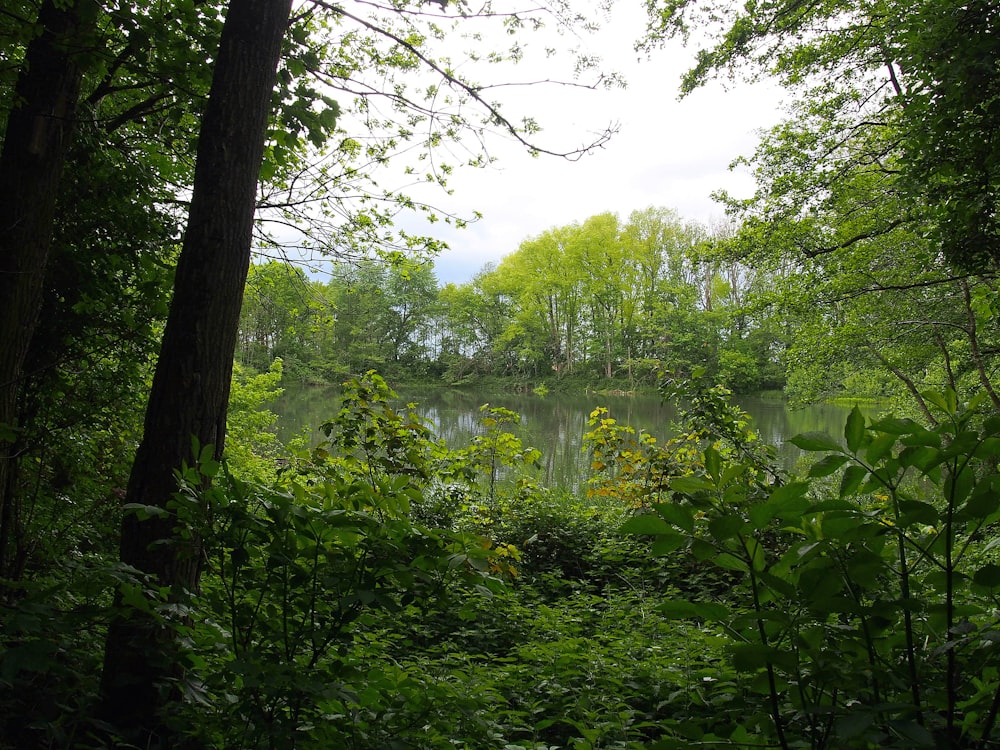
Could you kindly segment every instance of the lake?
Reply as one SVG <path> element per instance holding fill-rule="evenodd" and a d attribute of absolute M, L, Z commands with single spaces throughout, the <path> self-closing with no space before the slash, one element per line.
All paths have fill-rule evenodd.
<path fill-rule="evenodd" d="M 479 425 L 479 407 L 485 403 L 510 409 L 521 414 L 521 425 L 512 429 L 526 444 L 542 451 L 540 482 L 546 486 L 578 489 L 588 475 L 589 460 L 583 449 L 583 434 L 590 430 L 587 420 L 593 409 L 604 406 L 619 423 L 646 430 L 661 440 L 669 436 L 671 423 L 677 414 L 675 408 L 652 395 L 612 396 L 593 394 L 549 394 L 543 397 L 529 394 L 489 394 L 477 391 L 427 387 L 423 389 L 407 389 L 400 392 L 400 405 L 416 401 L 418 412 L 436 434 L 453 447 L 466 446 L 472 437 L 483 432 Z M 826 432 L 835 437 L 842 435 L 844 423 L 851 407 L 838 404 L 823 404 L 792 410 L 780 399 L 743 396 L 734 399 L 753 418 L 753 426 L 765 440 L 778 448 L 782 464 L 788 469 L 794 468 L 802 453 L 787 440 L 796 434 L 813 431 Z M 278 434 L 286 440 L 308 429 L 317 443 L 322 437 L 317 427 L 332 417 L 338 407 L 339 388 L 289 387 L 272 409 L 279 415 Z"/>

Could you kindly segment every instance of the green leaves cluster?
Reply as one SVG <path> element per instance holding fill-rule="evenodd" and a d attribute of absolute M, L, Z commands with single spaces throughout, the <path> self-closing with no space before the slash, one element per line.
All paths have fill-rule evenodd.
<path fill-rule="evenodd" d="M 788 325 L 788 386 L 793 397 L 811 400 L 844 391 L 879 397 L 903 395 L 915 401 L 925 421 L 933 419 L 921 391 L 952 389 L 967 397 L 984 388 L 996 407 L 995 317 L 970 307 L 970 300 L 996 289 L 998 195 L 996 50 L 1000 33 L 997 14 L 989 3 L 917 0 L 861 5 L 837 0 L 805 6 L 793 1 L 750 4 L 651 2 L 646 46 L 698 32 L 697 62 L 685 78 L 681 90 L 686 94 L 718 77 L 777 80 L 789 93 L 784 119 L 763 135 L 754 153 L 739 159 L 753 170 L 758 188 L 749 199 L 720 196 L 740 225 L 741 256 L 768 270 L 777 283 L 762 305 L 777 306 Z"/>
<path fill-rule="evenodd" d="M 908 419 L 884 418 L 867 423 L 857 408 L 848 418 L 842 441 L 817 433 L 792 438 L 801 449 L 822 454 L 803 479 L 781 483 L 760 482 L 756 463 L 708 447 L 703 453 L 704 472 L 669 480 L 670 499 L 653 505 L 653 513 L 636 516 L 622 527 L 626 532 L 656 535 L 655 553 L 672 555 L 682 550 L 735 576 L 734 594 L 720 599 L 667 601 L 661 609 L 671 617 L 698 619 L 728 637 L 731 664 L 746 689 L 761 696 L 758 718 L 738 722 L 754 741 L 789 747 L 981 747 L 993 734 L 1000 691 L 996 662 L 998 570 L 991 530 L 1000 519 L 1000 476 L 995 465 L 1000 451 L 1000 419 L 982 415 L 977 404 L 961 405 L 953 392 L 923 394 L 939 411 L 941 423 L 930 429 Z M 667 722 L 677 737 L 693 738 L 691 723 Z"/>
<path fill-rule="evenodd" d="M 752 282 L 750 270 L 738 268 L 711 251 L 712 237 L 702 227 L 683 223 L 671 210 L 650 208 L 633 212 L 625 223 L 613 214 L 596 215 L 579 224 L 556 227 L 526 241 L 494 269 L 488 269 L 463 290 L 462 304 L 445 319 L 452 336 L 451 345 L 473 365 L 480 363 L 534 377 L 554 371 L 561 376 L 578 374 L 607 379 L 615 377 L 632 381 L 650 376 L 650 361 L 662 359 L 678 370 L 707 366 L 719 371 L 719 350 L 752 351 L 751 344 L 733 320 L 740 314 L 741 297 Z M 760 385 L 759 372 L 739 384 L 749 387 Z M 751 367 L 755 369 L 763 352 L 753 352 Z"/>
<path fill-rule="evenodd" d="M 578 376 L 592 380 L 653 383 L 657 360 L 686 373 L 702 367 L 732 388 L 745 392 L 782 382 L 779 355 L 785 344 L 780 324 L 765 313 L 751 311 L 750 302 L 767 291 L 768 281 L 729 252 L 730 232 L 722 227 L 712 233 L 699 226 L 684 223 L 672 211 L 651 208 L 633 212 L 625 223 L 612 214 L 595 215 L 581 224 L 555 228 L 525 242 L 495 268 L 487 268 L 471 282 L 438 288 L 432 265 L 393 258 L 336 265 L 326 284 L 272 262 L 252 267 L 241 324 L 239 355 L 241 362 L 262 370 L 275 355 L 284 359 L 288 374 L 306 379 L 336 380 L 348 373 L 376 369 L 390 377 L 432 376 L 460 385 L 471 378 L 495 375 L 534 380 Z"/>
<path fill-rule="evenodd" d="M 309 278 L 303 270 L 275 261 L 251 266 L 241 317 L 237 361 L 260 372 L 266 369 L 274 358 L 282 358 L 288 378 L 308 382 L 339 382 L 350 374 L 376 369 L 388 376 L 405 372 L 411 375 L 430 369 L 433 359 L 431 346 L 439 308 L 436 279 L 429 263 L 365 261 L 338 264 L 327 282 Z"/>

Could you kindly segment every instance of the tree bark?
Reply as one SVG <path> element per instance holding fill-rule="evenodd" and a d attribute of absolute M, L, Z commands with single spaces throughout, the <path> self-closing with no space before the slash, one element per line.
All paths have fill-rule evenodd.
<path fill-rule="evenodd" d="M 191 445 L 214 446 L 215 459 L 222 458 L 227 406 L 242 298 L 249 265 L 256 190 L 281 44 L 291 11 L 291 0 L 232 0 L 228 9 L 208 103 L 201 129 L 191 206 L 170 309 L 145 418 L 144 435 L 133 465 L 125 501 L 168 510 L 177 487 L 175 472 L 197 461 Z M 178 745 L 165 726 L 165 709 L 178 698 L 176 684 L 181 675 L 175 634 L 145 613 L 129 611 L 112 623 L 107 639 L 102 684 L 102 716 L 128 741 L 144 748 L 164 748 Z M 127 513 L 121 535 L 121 560 L 148 575 L 177 599 L 198 588 L 201 552 L 197 527 L 187 535 L 180 534 L 173 514 L 144 520 Z"/>
<path fill-rule="evenodd" d="M 14 93 L 16 102 L 9 114 L 0 160 L 0 578 L 11 578 L 18 513 L 14 491 L 17 463 L 17 401 L 25 360 L 41 308 L 43 283 L 52 237 L 59 185 L 70 144 L 82 77 L 75 55 L 92 22 L 82 20 L 81 7 L 85 0 L 63 3 L 47 0 L 40 7 L 37 23 L 42 32 L 30 42 Z"/>

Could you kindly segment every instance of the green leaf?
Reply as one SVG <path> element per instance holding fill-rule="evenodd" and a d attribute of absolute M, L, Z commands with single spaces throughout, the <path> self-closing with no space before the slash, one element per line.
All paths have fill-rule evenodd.
<path fill-rule="evenodd" d="M 810 486 L 809 482 L 797 481 L 782 485 L 774 489 L 769 496 L 768 503 L 772 504 L 779 512 L 789 508 L 799 509 L 805 506 L 800 501 L 806 497 Z M 781 516 L 780 512 L 775 515 Z"/>
<path fill-rule="evenodd" d="M 1000 506 L 1000 494 L 995 493 L 990 491 L 988 485 L 979 485 L 966 504 L 963 510 L 969 516 L 974 519 L 983 519 L 995 513 Z"/>
<path fill-rule="evenodd" d="M 712 519 L 708 525 L 709 531 L 715 539 L 722 541 L 733 537 L 743 529 L 746 525 L 745 519 L 738 515 L 727 515 Z"/>
<path fill-rule="evenodd" d="M 750 510 L 751 520 L 759 527 L 765 525 L 770 519 L 775 517 L 783 519 L 797 516 L 810 506 L 810 501 L 807 495 L 809 488 L 809 482 L 797 481 L 782 485 L 773 490 L 767 500 L 762 504 L 753 506 Z"/>
<path fill-rule="evenodd" d="M 126 503 L 121 507 L 127 512 L 132 512 L 141 520 L 145 520 L 155 517 L 164 518 L 170 515 L 169 511 L 164 508 L 157 506 L 138 503 Z"/>
<path fill-rule="evenodd" d="M 714 484 L 704 477 L 690 476 L 672 478 L 669 482 L 669 489 L 676 492 L 690 495 L 705 491 L 711 491 L 715 489 Z"/>
<path fill-rule="evenodd" d="M 925 472 L 929 470 L 940 463 L 941 453 L 939 449 L 934 447 L 921 445 L 922 446 L 909 446 L 903 449 L 899 454 L 898 459 L 900 466 L 906 467 L 912 466 Z"/>
<path fill-rule="evenodd" d="M 989 588 L 995 588 L 1000 586 L 1000 565 L 993 563 L 989 563 L 977 570 L 973 577 L 973 582 L 977 585 Z"/>
<path fill-rule="evenodd" d="M 864 547 L 858 547 L 854 553 L 847 559 L 847 569 L 852 585 L 862 586 L 867 588 L 877 586 L 881 576 L 885 573 L 889 564 L 879 555 Z"/>
<path fill-rule="evenodd" d="M 763 583 L 783 597 L 791 599 L 797 596 L 797 592 L 795 587 L 791 582 L 771 573 L 762 570 L 758 572 L 758 577 Z"/>
<path fill-rule="evenodd" d="M 665 521 L 659 515 L 652 513 L 645 513 L 626 520 L 621 526 L 619 531 L 623 534 L 646 535 L 657 535 L 670 533 L 674 531 L 673 527 Z"/>
<path fill-rule="evenodd" d="M 865 419 L 857 405 L 855 405 L 848 417 L 845 424 L 844 434 L 846 443 L 849 450 L 856 453 L 862 446 L 865 434 Z"/>
<path fill-rule="evenodd" d="M 1000 456 L 1000 438 L 991 437 L 984 440 L 974 451 L 973 455 L 977 458 L 984 460 L 988 460 L 993 457 Z"/>
<path fill-rule="evenodd" d="M 691 545 L 691 551 L 694 558 L 702 561 L 714 559 L 718 551 L 714 545 L 702 539 L 693 539 Z"/>
<path fill-rule="evenodd" d="M 939 448 L 941 445 L 941 437 L 939 433 L 929 430 L 924 429 L 905 435 L 900 438 L 900 442 L 904 445 L 909 446 L 926 446 Z"/>
<path fill-rule="evenodd" d="M 736 644 L 731 647 L 731 652 L 734 668 L 739 672 L 754 672 L 767 666 L 772 660 L 772 649 L 759 644 L 750 643 L 748 644 Z"/>
<path fill-rule="evenodd" d="M 713 563 L 722 568 L 739 572 L 749 572 L 749 567 L 746 562 L 729 553 L 722 553 L 711 559 Z"/>
<path fill-rule="evenodd" d="M 881 432 L 896 435 L 905 435 L 925 431 L 924 427 L 913 420 L 907 418 L 903 419 L 891 417 L 887 417 L 874 422 L 870 425 L 871 429 L 877 432 Z"/>
<path fill-rule="evenodd" d="M 957 395 L 953 389 L 946 389 L 943 393 L 935 390 L 927 390 L 921 393 L 921 396 L 930 403 L 938 407 L 947 414 L 955 414 L 957 411 Z"/>
<path fill-rule="evenodd" d="M 794 436 L 788 441 L 802 450 L 811 452 L 820 451 L 830 451 L 839 452 L 842 450 L 840 445 L 831 437 L 825 433 L 817 432 L 809 432 Z"/>
<path fill-rule="evenodd" d="M 669 523 L 688 532 L 692 532 L 694 528 L 694 516 L 693 509 L 684 505 L 679 505 L 675 503 L 659 503 L 652 506 L 659 516 Z"/>
<path fill-rule="evenodd" d="M 975 479 L 972 469 L 965 469 L 956 476 L 952 474 L 948 475 L 945 481 L 945 497 L 956 505 L 961 504 L 969 495 L 973 487 Z"/>
<path fill-rule="evenodd" d="M 682 600 L 667 600 L 657 606 L 657 611 L 663 614 L 670 619 L 701 619 L 707 621 L 723 622 L 729 619 L 730 611 L 726 606 L 713 602 L 694 602 Z"/>
<path fill-rule="evenodd" d="M 706 472 L 718 483 L 720 479 L 721 471 L 721 457 L 718 451 L 711 447 L 704 450 L 704 460 Z"/>
<path fill-rule="evenodd" d="M 896 433 L 888 432 L 884 432 L 873 439 L 866 452 L 866 458 L 869 464 L 876 464 L 888 454 L 896 443 L 898 436 Z"/>
<path fill-rule="evenodd" d="M 329 107 L 319 112 L 319 121 L 324 130 L 331 131 L 335 128 L 339 114 L 339 107 Z"/>
<path fill-rule="evenodd" d="M 135 609 L 141 612 L 149 613 L 152 612 L 152 605 L 149 599 L 145 595 L 141 587 L 137 585 L 129 583 L 123 583 L 119 590 L 122 604 L 127 607 Z"/>
<path fill-rule="evenodd" d="M 939 518 L 938 510 L 933 506 L 927 503 L 919 501 L 901 501 L 899 504 L 901 514 L 900 523 L 901 526 L 907 526 L 916 523 L 932 526 L 938 522 Z"/>
<path fill-rule="evenodd" d="M 808 474 L 811 477 L 824 477 L 834 473 L 848 460 L 848 457 L 842 454 L 832 454 L 826 456 L 822 459 L 810 467 Z"/>
<path fill-rule="evenodd" d="M 839 497 L 843 498 L 851 496 L 857 493 L 861 484 L 868 475 L 868 471 L 861 466 L 854 464 L 846 468 L 843 474 L 839 491 Z"/>
<path fill-rule="evenodd" d="M 661 557 L 670 555 L 677 550 L 684 546 L 687 542 L 688 538 L 679 534 L 660 534 L 656 539 L 651 546 L 650 551 L 651 555 L 655 557 Z"/>

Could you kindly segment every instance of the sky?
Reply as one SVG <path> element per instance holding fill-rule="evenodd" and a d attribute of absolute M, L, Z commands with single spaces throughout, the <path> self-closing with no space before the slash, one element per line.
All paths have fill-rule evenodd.
<path fill-rule="evenodd" d="M 680 77 L 690 66 L 695 52 L 676 43 L 649 56 L 634 51 L 634 41 L 642 35 L 644 18 L 640 2 L 619 2 L 597 36 L 585 40 L 586 46 L 601 55 L 608 68 L 620 71 L 629 84 L 625 90 L 595 91 L 548 85 L 516 89 L 502 100 L 512 114 L 530 114 L 542 124 L 541 143 L 552 150 L 569 150 L 590 141 L 610 123 L 617 123 L 620 131 L 603 147 L 573 162 L 547 155 L 532 157 L 522 147 L 503 141 L 490 145 L 490 153 L 499 160 L 487 168 L 458 168 L 450 179 L 453 195 L 428 193 L 429 201 L 464 217 L 478 210 L 484 218 L 464 229 L 403 218 L 406 229 L 428 232 L 451 247 L 434 260 L 439 283 L 468 281 L 487 264 L 516 251 L 521 242 L 550 228 L 570 224 L 610 210 L 625 220 L 632 211 L 652 206 L 674 209 L 683 220 L 708 224 L 724 217 L 724 210 L 709 197 L 720 188 L 741 197 L 752 194 L 755 182 L 746 167 L 729 170 L 734 158 L 753 153 L 759 130 L 779 122 L 781 95 L 775 84 L 713 83 L 678 101 Z M 549 77 L 551 65 L 529 59 L 514 69 L 518 77 Z"/>

